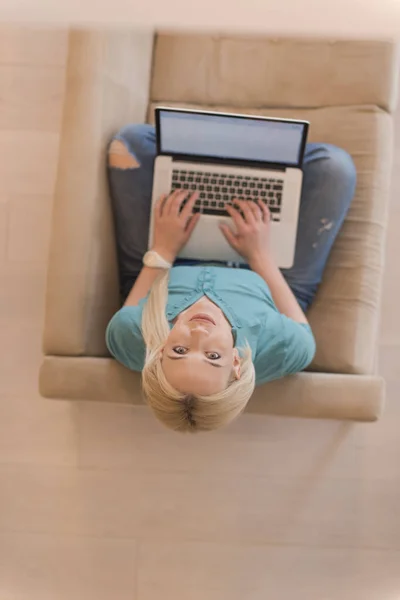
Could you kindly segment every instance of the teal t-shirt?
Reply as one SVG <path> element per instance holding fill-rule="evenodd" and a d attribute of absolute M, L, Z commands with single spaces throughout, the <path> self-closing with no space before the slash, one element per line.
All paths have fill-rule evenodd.
<path fill-rule="evenodd" d="M 166 315 L 171 327 L 174 319 L 177 315 L 205 295 L 222 310 L 232 327 L 236 347 L 243 348 L 247 339 L 251 348 L 256 374 L 257 385 L 301 371 L 309 365 L 315 353 L 315 341 L 310 327 L 306 324 L 300 324 L 281 314 L 275 306 L 268 286 L 258 274 L 246 269 L 242 269 L 208 266 L 177 266 L 170 270 L 168 302 L 166 308 Z M 120 309 L 111 319 L 106 332 L 106 341 L 110 352 L 122 364 L 135 371 L 141 371 L 144 364 L 145 346 L 141 331 L 142 310 L 146 302 L 146 297 L 136 306 L 127 306 Z"/>

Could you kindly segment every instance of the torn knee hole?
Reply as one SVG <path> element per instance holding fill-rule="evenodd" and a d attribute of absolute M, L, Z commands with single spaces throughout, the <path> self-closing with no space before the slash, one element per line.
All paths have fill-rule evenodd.
<path fill-rule="evenodd" d="M 119 169 L 125 170 L 130 169 L 134 169 L 140 167 L 140 164 L 135 157 L 129 150 L 125 144 L 125 143 L 119 140 L 113 140 L 109 148 L 108 154 L 108 158 L 109 166 Z"/>

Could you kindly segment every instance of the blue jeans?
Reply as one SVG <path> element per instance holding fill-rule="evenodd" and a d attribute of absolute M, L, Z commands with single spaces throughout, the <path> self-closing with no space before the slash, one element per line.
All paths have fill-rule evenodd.
<path fill-rule="evenodd" d="M 322 277 L 325 265 L 335 239 L 341 227 L 350 205 L 354 194 L 356 182 L 356 171 L 350 155 L 340 148 L 327 144 L 307 143 L 303 167 L 303 182 L 294 265 L 289 269 L 281 269 L 285 278 L 303 310 L 307 310 L 314 297 Z M 124 144 L 133 160 L 131 167 L 125 168 L 109 167 L 109 179 L 115 225 L 120 275 L 121 298 L 125 299 L 142 268 L 142 257 L 147 250 L 154 162 L 156 154 L 156 142 L 154 128 L 149 125 L 127 125 L 114 138 Z"/>

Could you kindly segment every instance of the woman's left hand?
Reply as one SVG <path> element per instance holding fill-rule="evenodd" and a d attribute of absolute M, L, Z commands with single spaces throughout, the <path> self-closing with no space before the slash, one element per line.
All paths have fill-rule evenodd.
<path fill-rule="evenodd" d="M 193 193 L 188 199 L 181 211 L 182 204 L 189 194 L 185 191 L 180 190 L 176 190 L 170 195 L 163 195 L 156 204 L 155 209 L 153 244 L 152 248 L 166 260 L 173 263 L 181 250 L 188 241 L 200 217 L 199 213 L 193 214 L 194 205 L 199 196 L 198 192 Z"/>

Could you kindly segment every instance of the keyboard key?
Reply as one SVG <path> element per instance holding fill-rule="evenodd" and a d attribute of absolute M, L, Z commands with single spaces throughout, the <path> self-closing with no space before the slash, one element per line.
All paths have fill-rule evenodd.
<path fill-rule="evenodd" d="M 216 192 L 220 192 L 221 191 L 219 186 L 214 186 L 214 191 Z"/>
<path fill-rule="evenodd" d="M 267 197 L 266 196 L 266 193 L 263 189 L 260 193 L 260 197 L 263 198 Z"/>
<path fill-rule="evenodd" d="M 235 188 L 229 188 L 229 192 L 230 194 L 234 194 L 236 192 Z"/>
<path fill-rule="evenodd" d="M 227 193 L 228 192 L 228 188 L 227 187 L 223 187 L 221 191 L 223 192 L 221 193 Z"/>
<path fill-rule="evenodd" d="M 188 182 L 190 183 L 194 181 L 194 180 L 193 176 L 189 176 L 187 179 Z"/>
<path fill-rule="evenodd" d="M 211 201 L 210 205 L 213 207 L 216 207 L 217 206 L 217 202 L 215 201 Z"/>
<path fill-rule="evenodd" d="M 225 203 L 223 202 L 219 202 L 218 205 L 219 208 L 223 208 L 225 205 Z"/>
<path fill-rule="evenodd" d="M 222 198 L 224 201 L 228 201 L 229 200 L 229 196 L 225 194 L 224 194 Z"/>
<path fill-rule="evenodd" d="M 225 182 L 224 179 L 220 179 L 219 178 L 218 183 L 220 186 L 224 185 Z"/>
<path fill-rule="evenodd" d="M 281 203 L 282 194 L 281 193 L 277 193 L 276 196 L 277 203 L 280 205 Z"/>
<path fill-rule="evenodd" d="M 274 193 L 272 192 L 268 192 L 268 197 L 270 198 L 274 197 Z"/>
<path fill-rule="evenodd" d="M 258 189 L 262 189 L 263 188 L 263 184 L 262 183 L 258 183 L 257 186 Z"/>
<path fill-rule="evenodd" d="M 215 197 L 216 200 L 221 200 L 221 194 L 216 194 Z"/>
<path fill-rule="evenodd" d="M 201 181 L 201 179 L 198 175 L 195 179 L 196 184 L 197 183 L 200 183 Z"/>
<path fill-rule="evenodd" d="M 280 185 L 274 185 L 273 188 L 273 190 L 282 191 L 282 186 Z"/>
<path fill-rule="evenodd" d="M 205 186 L 201 184 L 201 185 L 198 186 L 199 191 L 204 191 L 205 187 Z"/>
<path fill-rule="evenodd" d="M 242 187 L 244 188 L 248 186 L 248 185 L 247 181 L 243 181 L 242 183 Z"/>
<path fill-rule="evenodd" d="M 249 187 L 251 188 L 255 188 L 255 183 L 254 182 L 250 182 Z"/>
<path fill-rule="evenodd" d="M 241 184 L 241 182 L 239 181 L 235 181 L 234 184 L 234 186 L 239 187 Z"/>
<path fill-rule="evenodd" d="M 185 189 L 185 190 L 189 189 L 189 184 L 185 183 L 183 185 L 183 189 Z"/>
<path fill-rule="evenodd" d="M 211 192 L 212 190 L 212 186 L 208 185 L 207 187 L 206 185 L 206 190 L 207 192 Z"/>
<path fill-rule="evenodd" d="M 204 177 L 203 179 L 203 183 L 206 184 L 210 183 L 209 182 L 209 178 L 208 177 Z"/>
<path fill-rule="evenodd" d="M 251 194 L 251 190 L 250 189 L 246 189 L 245 191 L 245 195 L 248 196 L 252 195 Z"/>
<path fill-rule="evenodd" d="M 199 198 L 204 199 L 205 199 L 206 195 L 204 192 L 202 192 L 199 194 Z"/>
<path fill-rule="evenodd" d="M 203 206 L 206 207 L 210 206 L 209 205 L 209 201 L 208 200 L 204 200 L 203 202 Z"/>
<path fill-rule="evenodd" d="M 215 178 L 212 178 L 210 183 L 214 185 L 218 182 L 217 181 Z"/>
<path fill-rule="evenodd" d="M 179 179 L 180 179 L 181 182 L 185 182 L 186 181 L 186 177 L 181 175 Z"/>

